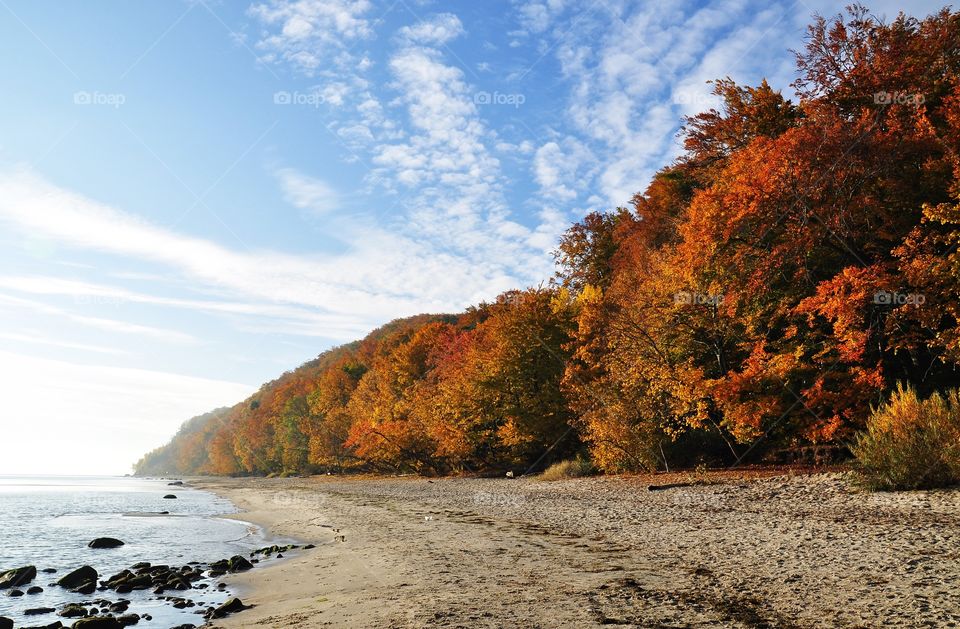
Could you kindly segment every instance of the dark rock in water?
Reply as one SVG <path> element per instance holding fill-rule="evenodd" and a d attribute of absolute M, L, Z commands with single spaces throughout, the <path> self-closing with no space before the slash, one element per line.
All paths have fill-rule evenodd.
<path fill-rule="evenodd" d="M 57 581 L 57 585 L 69 589 L 77 588 L 89 582 L 95 583 L 99 576 L 98 572 L 93 568 L 89 566 L 84 566 L 69 573 Z"/>
<path fill-rule="evenodd" d="M 27 616 L 43 615 L 52 613 L 57 610 L 54 608 L 43 607 L 45 608 L 34 608 L 25 610 L 23 613 Z"/>
<path fill-rule="evenodd" d="M 23 627 L 20 629 L 61 629 L 65 626 L 59 621 L 46 625 L 27 627 Z"/>
<path fill-rule="evenodd" d="M 314 549 L 315 547 L 316 546 L 312 544 L 308 544 L 302 547 L 304 548 L 302 549 L 307 550 Z"/>
<path fill-rule="evenodd" d="M 89 595 L 96 591 L 97 587 L 95 582 L 91 581 L 83 584 L 76 588 L 71 589 L 71 592 L 78 593 L 84 595 Z"/>
<path fill-rule="evenodd" d="M 57 573 L 57 569 L 53 568 L 45 568 L 41 570 L 41 572 L 49 574 Z"/>
<path fill-rule="evenodd" d="M 12 620 L 8 618 L 4 617 L 0 617 L 0 629 L 13 629 L 14 624 Z"/>
<path fill-rule="evenodd" d="M 229 572 L 237 572 L 249 570 L 253 568 L 253 564 L 243 557 L 239 555 L 234 555 L 229 561 Z"/>
<path fill-rule="evenodd" d="M 108 610 L 112 613 L 121 613 L 126 612 L 129 607 L 130 602 L 126 601 L 120 601 L 110 605 Z"/>
<path fill-rule="evenodd" d="M 37 569 L 33 566 L 27 566 L 10 570 L 0 574 L 0 589 L 7 589 L 24 585 L 31 582 L 37 576 Z"/>
<path fill-rule="evenodd" d="M 246 607 L 239 598 L 232 598 L 215 609 L 210 616 L 213 618 L 222 618 L 228 615 L 247 609 L 247 605 Z"/>
<path fill-rule="evenodd" d="M 172 494 L 168 494 L 163 497 L 165 499 L 177 499 L 177 496 Z"/>
<path fill-rule="evenodd" d="M 124 542 L 118 539 L 106 537 L 103 537 L 92 540 L 88 545 L 88 547 L 96 549 L 107 549 L 116 548 L 125 545 Z"/>
<path fill-rule="evenodd" d="M 184 485 L 183 481 L 178 481 L 175 481 L 168 483 L 168 486 L 182 486 Z"/>
<path fill-rule="evenodd" d="M 8 596 L 13 597 L 21 597 L 24 595 L 23 591 L 16 589 L 12 589 L 14 590 L 9 591 Z"/>
<path fill-rule="evenodd" d="M 141 562 L 131 566 L 131 570 L 141 570 L 148 569 L 152 567 L 150 563 L 148 562 Z"/>
<path fill-rule="evenodd" d="M 140 621 L 141 617 L 136 614 L 128 614 L 126 615 L 118 616 L 117 620 L 123 627 L 135 625 Z"/>
<path fill-rule="evenodd" d="M 44 591 L 42 587 L 37 586 L 33 586 L 28 589 L 26 593 L 29 595 L 34 595 L 42 593 Z"/>
<path fill-rule="evenodd" d="M 73 624 L 73 629 L 122 629 L 123 626 L 117 619 L 109 617 L 98 617 L 96 618 L 87 618 L 79 620 Z"/>
<path fill-rule="evenodd" d="M 60 616 L 66 618 L 82 618 L 88 616 L 87 610 L 82 605 L 76 604 L 67 604 L 59 613 Z"/>

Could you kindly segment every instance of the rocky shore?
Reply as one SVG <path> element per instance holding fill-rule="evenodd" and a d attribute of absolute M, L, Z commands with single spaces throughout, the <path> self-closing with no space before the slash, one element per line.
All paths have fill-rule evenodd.
<path fill-rule="evenodd" d="M 960 619 L 960 490 L 873 495 L 859 492 L 842 472 L 810 474 L 770 470 L 760 472 L 597 478 L 551 482 L 528 479 L 315 478 L 299 479 L 206 479 L 196 485 L 227 497 L 247 512 L 239 516 L 271 531 L 314 543 L 317 548 L 253 572 L 227 575 L 224 580 L 254 607 L 213 623 L 217 627 L 588 627 L 608 625 L 631 627 L 957 627 Z"/>
<path fill-rule="evenodd" d="M 0 616 L 0 629 L 59 629 L 63 627 L 78 629 L 116 629 L 150 623 L 153 619 L 149 613 L 135 613 L 136 602 L 123 596 L 136 592 L 149 591 L 151 600 L 161 601 L 176 609 L 192 609 L 198 617 L 198 622 L 182 624 L 174 629 L 191 629 L 249 608 L 238 598 L 228 596 L 222 577 L 248 571 L 263 559 L 282 558 L 284 553 L 293 553 L 313 548 L 290 544 L 282 546 L 273 545 L 255 550 L 246 557 L 237 555 L 210 563 L 191 562 L 186 565 L 159 565 L 141 562 L 110 576 L 100 574 L 93 566 L 85 565 L 58 577 L 54 568 L 39 569 L 33 565 L 0 571 L 0 596 L 30 598 L 37 603 L 24 609 L 22 615 L 29 619 L 29 623 L 15 623 L 13 619 Z M 124 541 L 114 538 L 97 538 L 89 542 L 88 547 L 94 549 L 114 549 L 125 545 Z M 75 600 L 63 603 L 63 596 L 57 597 L 61 602 L 54 606 L 44 605 L 44 593 L 56 589 L 60 594 L 71 593 Z M 45 577 L 55 580 L 42 585 L 38 584 Z"/>

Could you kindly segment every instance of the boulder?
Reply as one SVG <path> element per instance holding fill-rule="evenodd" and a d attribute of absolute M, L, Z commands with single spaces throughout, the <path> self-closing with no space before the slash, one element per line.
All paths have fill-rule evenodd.
<path fill-rule="evenodd" d="M 38 626 L 23 627 L 20 629 L 61 629 L 65 626 L 59 621 L 56 621 L 50 624 Z"/>
<path fill-rule="evenodd" d="M 168 486 L 182 486 L 184 485 L 183 481 L 178 480 L 176 481 L 170 482 L 169 481 Z"/>
<path fill-rule="evenodd" d="M 56 608 L 43 607 L 41 608 L 36 608 L 28 609 L 24 611 L 24 615 L 29 616 L 44 615 L 52 613 L 56 611 Z"/>
<path fill-rule="evenodd" d="M 22 597 L 24 594 L 24 592 L 18 589 L 13 589 L 8 592 L 8 596 L 11 597 Z"/>
<path fill-rule="evenodd" d="M 123 627 L 135 625 L 140 621 L 141 617 L 137 614 L 125 614 L 127 615 L 118 616 L 117 620 Z"/>
<path fill-rule="evenodd" d="M 33 586 L 28 589 L 26 593 L 29 595 L 34 595 L 42 593 L 44 591 L 42 587 L 38 586 Z"/>
<path fill-rule="evenodd" d="M 37 569 L 33 566 L 26 566 L 3 572 L 0 576 L 0 589 L 7 589 L 24 585 L 31 582 L 37 576 Z"/>
<path fill-rule="evenodd" d="M 89 566 L 84 566 L 67 574 L 57 581 L 57 585 L 69 589 L 79 588 L 87 583 L 91 583 L 95 584 L 99 576 L 98 572 L 93 568 Z"/>
<path fill-rule="evenodd" d="M 122 629 L 123 625 L 115 618 L 109 617 L 98 617 L 96 618 L 86 618 L 76 621 L 73 625 L 73 629 Z"/>
<path fill-rule="evenodd" d="M 53 568 L 44 568 L 41 572 L 49 574 L 57 573 L 57 569 Z"/>
<path fill-rule="evenodd" d="M 0 617 L 0 629 L 13 629 L 14 625 L 13 620 L 9 618 L 4 617 Z"/>
<path fill-rule="evenodd" d="M 253 568 L 253 564 L 242 556 L 236 555 L 229 560 L 229 572 L 237 572 L 249 570 Z"/>
<path fill-rule="evenodd" d="M 168 494 L 163 497 L 165 499 L 177 499 L 177 496 L 172 494 Z"/>
<path fill-rule="evenodd" d="M 226 616 L 243 610 L 248 608 L 246 607 L 239 598 L 230 598 L 229 600 L 215 609 L 214 610 L 211 615 L 214 618 L 222 618 Z"/>
<path fill-rule="evenodd" d="M 119 547 L 124 545 L 124 542 L 118 539 L 107 537 L 103 537 L 92 540 L 88 545 L 89 548 L 98 549 L 110 549 Z"/>
<path fill-rule="evenodd" d="M 58 615 L 65 618 L 82 618 L 87 616 L 87 611 L 81 604 L 69 604 L 60 611 Z"/>
<path fill-rule="evenodd" d="M 95 582 L 91 581 L 83 584 L 76 588 L 71 589 L 71 592 L 78 593 L 84 595 L 90 595 L 95 591 L 97 587 Z"/>

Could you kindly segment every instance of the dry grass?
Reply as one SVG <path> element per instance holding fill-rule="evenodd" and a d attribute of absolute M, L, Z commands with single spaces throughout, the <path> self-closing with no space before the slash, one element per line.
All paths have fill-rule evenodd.
<path fill-rule="evenodd" d="M 552 465 L 545 470 L 539 477 L 540 480 L 549 481 L 553 481 L 588 476 L 594 472 L 593 464 L 588 459 L 577 457 L 579 458 L 559 462 Z"/>
<path fill-rule="evenodd" d="M 960 483 L 960 390 L 951 390 L 943 395 L 936 394 L 924 400 L 919 398 L 915 390 L 901 385 L 892 396 L 890 402 L 874 410 L 865 430 L 851 448 L 857 460 L 861 484 L 868 489 L 885 491 L 927 489 L 954 485 Z"/>

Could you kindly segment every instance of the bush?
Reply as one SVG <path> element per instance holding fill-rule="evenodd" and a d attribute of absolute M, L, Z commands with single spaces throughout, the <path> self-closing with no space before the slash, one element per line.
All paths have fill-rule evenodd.
<path fill-rule="evenodd" d="M 545 470 L 540 476 L 540 480 L 551 481 L 582 477 L 592 474 L 594 470 L 593 464 L 587 459 L 578 456 L 578 458 L 559 462 L 552 465 Z"/>
<path fill-rule="evenodd" d="M 913 387 L 898 385 L 889 402 L 873 410 L 865 431 L 859 437 L 851 449 L 858 462 L 860 480 L 864 486 L 872 490 L 907 490 L 936 488 L 960 483 L 960 390 L 954 389 L 943 395 L 937 393 L 921 401 Z"/>

